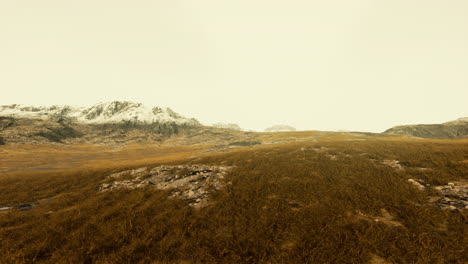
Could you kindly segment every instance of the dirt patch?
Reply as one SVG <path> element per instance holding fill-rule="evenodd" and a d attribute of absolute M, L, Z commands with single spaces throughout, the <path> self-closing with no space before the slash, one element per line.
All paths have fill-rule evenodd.
<path fill-rule="evenodd" d="M 400 222 L 396 221 L 392 215 L 384 208 L 382 208 L 380 214 L 380 216 L 374 216 L 368 215 L 358 210 L 353 214 L 349 214 L 347 215 L 354 218 L 354 219 L 367 221 L 370 222 L 380 222 L 392 227 L 404 227 Z"/>

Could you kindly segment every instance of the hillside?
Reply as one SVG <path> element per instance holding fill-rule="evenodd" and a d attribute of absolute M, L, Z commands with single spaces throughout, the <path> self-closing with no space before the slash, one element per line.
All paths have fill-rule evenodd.
<path fill-rule="evenodd" d="M 441 124 L 432 124 L 410 125 L 397 126 L 386 130 L 383 134 L 398 136 L 409 136 L 425 138 L 455 139 L 468 138 L 468 118 L 460 118 L 460 119 L 453 121 Z"/>
<path fill-rule="evenodd" d="M 140 142 L 158 142 L 185 129 L 201 125 L 196 119 L 183 117 L 169 108 L 154 107 L 150 108 L 139 103 L 115 101 L 107 103 L 99 103 L 89 108 L 64 106 L 38 107 L 34 106 L 12 105 L 0 106 L 0 140 L 3 144 L 16 143 L 60 143 L 69 144 L 86 143 L 117 144 L 128 144 Z"/>

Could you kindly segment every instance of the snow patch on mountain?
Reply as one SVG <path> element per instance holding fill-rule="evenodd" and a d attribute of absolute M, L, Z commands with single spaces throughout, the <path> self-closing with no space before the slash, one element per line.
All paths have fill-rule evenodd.
<path fill-rule="evenodd" d="M 115 101 L 113 102 L 99 103 L 89 108 L 83 107 L 74 107 L 66 105 L 58 105 L 47 107 L 42 107 L 22 105 L 17 104 L 0 106 L 0 116 L 6 116 L 20 118 L 33 118 L 54 120 L 67 119 L 81 123 L 93 124 L 114 123 L 130 122 L 141 123 L 169 123 L 193 125 L 200 124 L 196 119 L 183 117 L 167 107 L 147 107 L 140 103 L 136 103 L 127 101 Z"/>

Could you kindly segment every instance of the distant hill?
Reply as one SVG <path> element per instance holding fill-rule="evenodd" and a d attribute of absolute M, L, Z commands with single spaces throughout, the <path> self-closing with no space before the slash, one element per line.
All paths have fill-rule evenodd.
<path fill-rule="evenodd" d="M 213 124 L 212 126 L 217 128 L 233 130 L 238 131 L 242 131 L 242 129 L 238 124 L 232 123 L 215 123 L 217 124 Z"/>
<path fill-rule="evenodd" d="M 263 130 L 266 132 L 284 132 L 291 131 L 295 131 L 297 130 L 293 127 L 288 125 L 275 125 L 270 127 Z"/>
<path fill-rule="evenodd" d="M 464 117 L 456 120 L 440 124 L 430 124 L 408 125 L 397 126 L 389 129 L 383 132 L 383 134 L 401 136 L 409 136 L 425 138 L 453 139 L 468 138 L 468 117 Z"/>

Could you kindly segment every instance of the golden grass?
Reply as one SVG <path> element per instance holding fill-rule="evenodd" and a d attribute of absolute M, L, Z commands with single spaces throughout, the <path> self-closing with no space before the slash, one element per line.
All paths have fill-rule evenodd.
<path fill-rule="evenodd" d="M 0 214 L 0 263 L 369 263 L 377 260 L 392 263 L 465 263 L 466 213 L 451 213 L 427 204 L 428 193 L 419 192 L 407 183 L 407 178 L 420 178 L 433 185 L 468 178 L 468 145 L 468 141 L 420 140 L 366 137 L 366 140 L 349 140 L 341 135 L 327 135 L 318 142 L 307 141 L 234 150 L 228 153 L 197 154 L 198 148 L 182 148 L 164 153 L 145 151 L 144 145 L 120 150 L 120 157 L 128 159 L 124 162 L 103 159 L 98 161 L 86 160 L 94 169 L 78 166 L 76 170 L 35 173 L 25 172 L 21 174 L 0 177 L 0 206 L 31 202 L 39 204 L 30 211 L 12 211 Z M 185 201 L 168 198 L 168 193 L 149 188 L 101 193 L 96 192 L 97 187 L 111 171 L 139 166 L 146 162 L 153 165 L 195 163 L 232 165 L 236 167 L 227 177 L 232 183 L 226 189 L 212 194 L 212 206 L 200 209 L 190 208 Z M 384 159 L 398 160 L 407 168 L 401 171 L 377 162 Z M 383 221 L 368 221 L 361 216 L 374 216 Z M 423 172 L 416 168 L 431 168 Z"/>
<path fill-rule="evenodd" d="M 155 144 L 131 145 L 120 148 L 113 148 L 103 145 L 68 145 L 14 144 L 5 146 L 0 149 L 0 172 L 4 175 L 16 175 L 21 174 L 27 170 L 28 174 L 40 171 L 61 171 L 65 170 L 98 169 L 105 169 L 128 166 L 135 166 L 169 160 L 186 159 L 196 154 L 207 147 L 201 146 L 178 146 L 174 147 Z"/>

